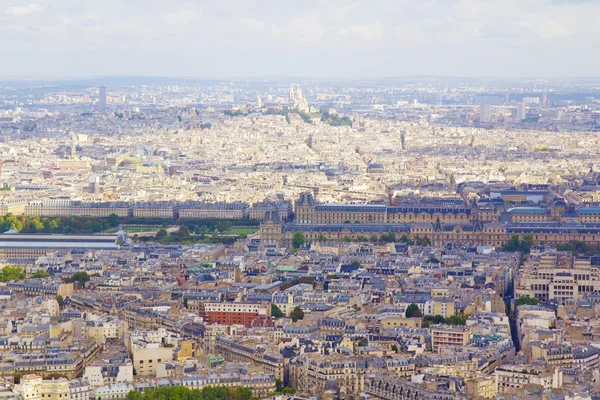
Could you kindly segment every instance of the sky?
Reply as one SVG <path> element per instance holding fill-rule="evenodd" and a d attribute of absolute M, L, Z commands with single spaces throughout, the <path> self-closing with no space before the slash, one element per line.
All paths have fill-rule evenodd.
<path fill-rule="evenodd" d="M 218 78 L 271 76 L 329 78 L 370 78 L 424 75 L 466 77 L 575 77 L 600 75 L 600 0 L 195 0 L 0 0 L 0 77 L 62 77 L 67 78 L 123 75 Z"/>

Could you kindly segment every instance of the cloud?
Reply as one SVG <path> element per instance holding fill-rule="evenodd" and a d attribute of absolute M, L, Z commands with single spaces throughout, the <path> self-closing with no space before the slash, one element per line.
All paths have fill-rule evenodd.
<path fill-rule="evenodd" d="M 22 6 L 13 6 L 5 9 L 5 14 L 15 16 L 24 16 L 30 14 L 40 13 L 42 11 L 42 7 L 38 4 L 32 3 Z"/>
<path fill-rule="evenodd" d="M 600 44 L 600 24 L 595 23 L 600 11 L 600 1 L 564 0 L 279 0 L 169 0 L 0 0 L 8 8 L 0 9 L 0 52 L 11 62 L 0 64 L 0 75 L 37 74 L 97 75 L 102 74 L 152 74 L 175 76 L 241 76 L 264 75 L 321 76 L 361 76 L 365 77 L 420 74 L 478 76 L 532 76 L 542 74 L 588 75 L 592 66 L 600 64 L 600 53 L 588 51 Z M 586 63 L 571 62 L 578 56 L 585 55 Z M 36 61 L 42 53 L 49 62 L 42 64 Z"/>
<path fill-rule="evenodd" d="M 197 18 L 197 14 L 193 11 L 189 10 L 177 10 L 169 13 L 165 15 L 164 20 L 169 24 L 175 26 L 180 26 L 188 24 Z"/>

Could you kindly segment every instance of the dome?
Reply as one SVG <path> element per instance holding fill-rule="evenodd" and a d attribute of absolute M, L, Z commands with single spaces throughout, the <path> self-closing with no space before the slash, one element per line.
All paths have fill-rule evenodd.
<path fill-rule="evenodd" d="M 135 166 L 140 165 L 142 164 L 142 160 L 140 157 L 136 156 L 130 156 L 123 160 L 121 164 L 123 166 Z"/>
<path fill-rule="evenodd" d="M 562 215 L 563 218 L 577 218 L 578 216 L 578 212 L 574 208 L 570 208 L 566 210 L 565 210 L 563 214 Z"/>
<path fill-rule="evenodd" d="M 558 200 L 553 203 L 553 208 L 559 208 L 557 207 L 567 208 L 567 203 L 563 200 Z"/>

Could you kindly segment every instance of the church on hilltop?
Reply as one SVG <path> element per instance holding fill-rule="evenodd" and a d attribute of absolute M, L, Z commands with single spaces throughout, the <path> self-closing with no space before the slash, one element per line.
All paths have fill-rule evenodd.
<path fill-rule="evenodd" d="M 304 96 L 301 90 L 299 85 L 296 86 L 296 89 L 294 89 L 293 85 L 290 85 L 289 96 L 289 109 L 295 109 L 301 112 L 308 113 L 309 111 L 309 107 L 307 99 Z"/>

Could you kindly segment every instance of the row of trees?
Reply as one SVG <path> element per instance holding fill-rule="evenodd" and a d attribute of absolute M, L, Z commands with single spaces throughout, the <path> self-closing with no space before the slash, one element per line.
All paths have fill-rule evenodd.
<path fill-rule="evenodd" d="M 233 243 L 238 239 L 247 237 L 247 235 L 243 234 L 232 236 L 220 236 L 216 230 L 212 232 L 209 236 L 203 233 L 195 235 L 192 235 L 189 228 L 185 225 L 182 225 L 177 231 L 169 232 L 163 228 L 159 229 L 154 237 L 139 237 L 135 235 L 131 239 L 135 241 L 155 241 L 161 244 L 166 245 L 176 243 L 185 245 L 202 242 L 208 244 L 215 244 L 220 243 L 228 245 Z"/>
<path fill-rule="evenodd" d="M 51 218 L 35 216 L 27 216 L 23 215 L 17 216 L 9 213 L 4 216 L 0 216 L 0 229 L 4 232 L 13 228 L 17 231 L 24 233 L 95 233 L 119 226 L 119 217 L 113 214 L 108 217 L 104 218 L 70 217 L 61 217 Z"/>
<path fill-rule="evenodd" d="M 337 114 L 331 114 L 325 109 L 320 109 L 321 117 L 321 121 L 332 126 L 352 126 L 352 121 L 348 116 L 341 117 Z"/>
<path fill-rule="evenodd" d="M 290 318 L 291 318 L 293 322 L 304 319 L 305 314 L 303 310 L 298 306 L 296 306 L 292 312 L 290 314 Z M 271 306 L 271 316 L 275 318 L 283 318 L 286 316 L 285 315 L 282 311 L 277 305 L 272 303 Z"/>
<path fill-rule="evenodd" d="M 255 399 L 252 395 L 251 389 L 245 387 L 229 388 L 222 386 L 207 386 L 202 389 L 192 389 L 182 386 L 177 386 L 173 387 L 162 387 L 154 389 L 147 389 L 142 392 L 138 391 L 130 391 L 125 399 L 130 400 L 246 400 Z"/>
<path fill-rule="evenodd" d="M 432 315 L 423 316 L 417 305 L 413 303 L 408 306 L 404 315 L 408 318 L 423 318 L 422 326 L 426 328 L 433 324 L 463 325 L 467 324 L 466 323 L 466 317 L 464 316 L 453 315 L 445 318 L 440 315 L 430 316 Z"/>
<path fill-rule="evenodd" d="M 25 271 L 22 267 L 16 266 L 4 266 L 0 272 L 0 282 L 7 283 L 5 282 L 23 280 L 27 278 Z M 32 278 L 45 278 L 51 276 L 51 274 L 44 270 L 38 270 L 29 277 Z"/>
<path fill-rule="evenodd" d="M 518 235 L 512 235 L 507 243 L 503 248 L 504 251 L 511 252 L 520 252 L 528 255 L 530 251 L 533 246 L 534 240 L 533 235 L 527 233 L 521 242 Z"/>
<path fill-rule="evenodd" d="M 421 237 L 417 234 L 413 240 L 409 239 L 406 235 L 403 235 L 397 240 L 395 233 L 384 233 L 379 236 L 373 235 L 369 238 L 363 236 L 359 236 L 354 239 L 355 242 L 392 243 L 401 242 L 410 245 L 427 246 L 431 246 L 431 241 L 427 235 Z M 292 246 L 294 249 L 298 249 L 306 243 L 306 238 L 303 232 L 298 231 L 293 234 L 292 241 Z M 316 241 L 323 242 L 328 241 L 324 235 L 319 235 Z M 349 243 L 354 240 L 349 236 L 345 235 L 342 240 Z"/>
<path fill-rule="evenodd" d="M 423 318 L 422 327 L 427 329 L 430 325 L 435 324 L 460 325 L 466 325 L 466 316 L 453 315 L 445 318 L 439 314 L 435 316 L 426 316 Z"/>

